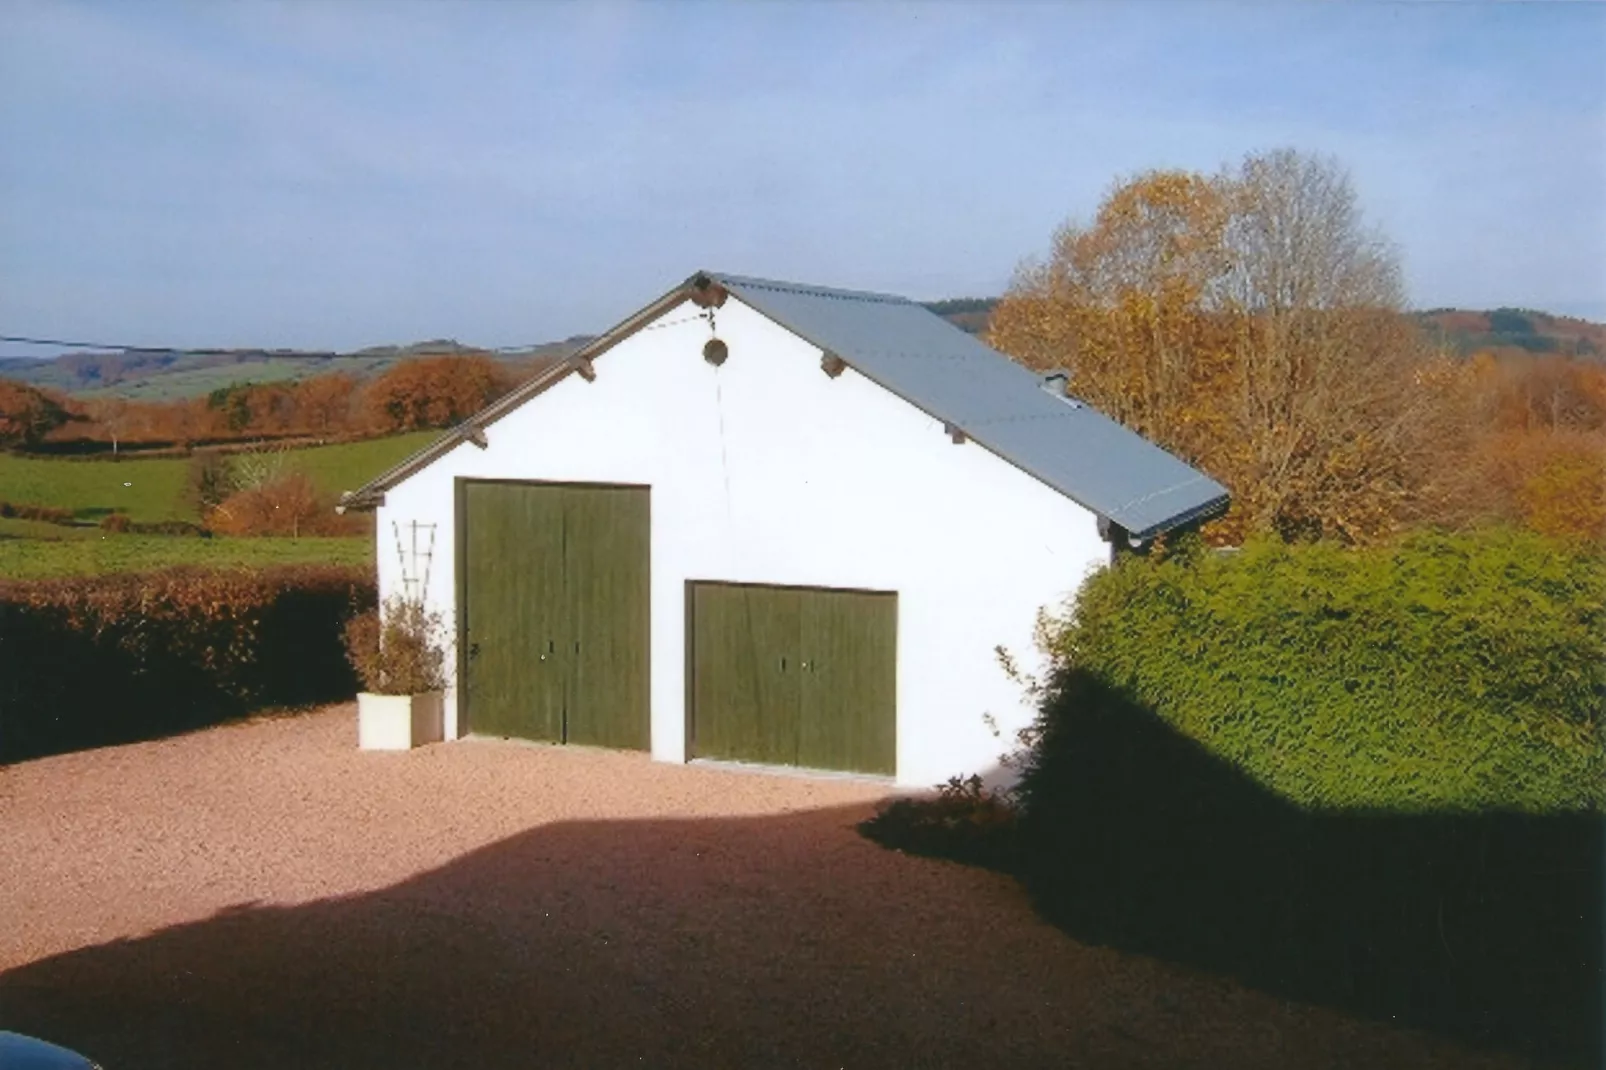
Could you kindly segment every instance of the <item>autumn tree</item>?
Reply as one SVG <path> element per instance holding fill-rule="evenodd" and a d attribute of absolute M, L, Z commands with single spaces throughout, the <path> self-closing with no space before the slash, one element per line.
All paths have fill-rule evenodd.
<path fill-rule="evenodd" d="M 1413 417 L 1432 397 L 1412 384 L 1427 355 L 1418 332 L 1405 320 L 1398 265 L 1388 245 L 1365 226 L 1346 173 L 1330 160 L 1283 150 L 1252 156 L 1215 176 L 1155 171 L 1124 182 L 1109 192 L 1089 226 L 1068 223 L 1056 232 L 1047 261 L 1025 264 L 993 316 L 990 342 L 1035 369 L 1065 368 L 1071 392 L 1206 470 L 1230 487 L 1234 510 L 1214 534 L 1232 540 L 1253 529 L 1369 540 L 1393 528 L 1419 474 L 1411 461 L 1420 444 Z"/>
<path fill-rule="evenodd" d="M 192 455 L 187 466 L 185 485 L 181 500 L 198 514 L 204 517 L 233 493 L 235 489 L 234 473 L 227 456 L 216 450 L 199 450 Z"/>
<path fill-rule="evenodd" d="M 336 373 L 312 377 L 298 382 L 295 387 L 296 406 L 303 425 L 308 431 L 322 435 L 344 430 L 350 418 L 357 391 L 357 380 L 349 374 Z"/>
<path fill-rule="evenodd" d="M 301 471 L 290 471 L 269 481 L 239 490 L 214 507 L 206 516 L 208 526 L 218 534 L 256 536 L 269 535 L 293 537 L 318 533 L 319 522 L 325 520 L 325 514 L 333 515 L 333 504 L 320 495 L 310 478 Z"/>
<path fill-rule="evenodd" d="M 1433 478 L 1421 500 L 1423 520 L 1454 526 L 1499 522 L 1521 525 L 1552 537 L 1598 543 L 1606 539 L 1606 367 L 1585 359 L 1554 357 L 1506 359 L 1482 351 L 1465 360 L 1437 361 L 1431 373 L 1431 385 L 1439 400 L 1433 437 L 1439 453 L 1427 466 Z"/>
<path fill-rule="evenodd" d="M 0 448 L 28 448 L 38 444 L 50 432 L 72 419 L 73 415 L 59 399 L 26 383 L 0 378 Z"/>
<path fill-rule="evenodd" d="M 513 384 L 510 375 L 488 356 L 468 355 L 412 359 L 397 364 L 369 386 L 364 394 L 365 406 L 375 426 L 383 431 L 402 431 L 448 427 L 459 423 L 505 392 Z"/>

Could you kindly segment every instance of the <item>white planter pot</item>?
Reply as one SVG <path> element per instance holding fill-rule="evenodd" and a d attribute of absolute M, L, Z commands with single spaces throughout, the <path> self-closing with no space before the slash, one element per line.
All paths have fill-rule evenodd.
<path fill-rule="evenodd" d="M 444 738 L 443 692 L 437 691 L 416 695 L 384 695 L 369 693 L 358 693 L 359 748 L 366 750 L 407 750 L 423 744 L 439 742 Z"/>

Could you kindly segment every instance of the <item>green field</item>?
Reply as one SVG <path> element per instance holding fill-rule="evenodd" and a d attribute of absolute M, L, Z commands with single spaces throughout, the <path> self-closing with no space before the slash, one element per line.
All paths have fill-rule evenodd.
<path fill-rule="evenodd" d="M 244 383 L 255 384 L 302 379 L 338 371 L 362 377 L 374 376 L 396 362 L 394 357 L 376 357 L 367 359 L 346 361 L 336 368 L 329 360 L 307 359 L 283 359 L 191 368 L 123 380 L 111 386 L 91 389 L 72 389 L 75 397 L 87 399 L 113 397 L 147 401 L 162 401 L 201 396 L 214 390 Z"/>
<path fill-rule="evenodd" d="M 259 567 L 290 564 L 373 564 L 374 543 L 368 538 L 209 538 L 169 536 L 96 535 L 91 537 L 54 540 L 0 537 L 0 579 L 29 579 L 120 572 L 144 571 L 179 565 L 214 567 Z"/>
<path fill-rule="evenodd" d="M 189 461 L 183 458 L 112 461 L 24 457 L 0 453 L 0 500 L 73 510 L 80 524 L 74 527 L 16 518 L 0 518 L 0 578 L 26 579 L 156 569 L 180 564 L 216 567 L 246 567 L 306 563 L 372 564 L 374 551 L 373 538 L 212 538 L 104 533 L 97 525 L 102 516 L 120 510 L 137 522 L 199 519 L 184 497 Z M 332 494 L 357 488 L 434 439 L 436 432 L 423 432 L 337 445 L 285 451 L 270 463 L 307 473 L 320 489 Z"/>
<path fill-rule="evenodd" d="M 193 509 L 182 500 L 189 461 L 179 458 L 118 461 L 25 457 L 0 453 L 0 500 L 72 509 L 81 520 L 95 521 L 106 514 L 120 509 L 137 522 L 198 519 Z M 336 493 L 357 488 L 432 440 L 437 432 L 420 432 L 352 443 L 285 451 L 283 465 L 305 471 L 321 489 Z"/>

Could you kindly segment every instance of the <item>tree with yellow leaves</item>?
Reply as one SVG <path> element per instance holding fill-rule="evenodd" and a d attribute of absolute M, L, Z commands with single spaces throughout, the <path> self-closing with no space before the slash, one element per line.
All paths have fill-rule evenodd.
<path fill-rule="evenodd" d="M 1397 261 L 1387 243 L 1364 226 L 1349 179 L 1333 161 L 1281 150 L 1253 156 L 1213 177 L 1185 172 L 1150 172 L 1120 184 L 1105 198 L 1090 226 L 1065 225 L 1056 232 L 1048 260 L 1024 265 L 992 319 L 990 343 L 1034 368 L 1064 367 L 1070 374 L 1070 392 L 1198 465 L 1230 486 L 1234 510 L 1211 533 L 1231 541 L 1254 529 L 1368 540 L 1395 528 L 1420 475 L 1412 460 L 1423 447 L 1420 410 L 1435 400 L 1416 372 L 1428 358 L 1418 332 L 1399 314 L 1403 306 Z"/>

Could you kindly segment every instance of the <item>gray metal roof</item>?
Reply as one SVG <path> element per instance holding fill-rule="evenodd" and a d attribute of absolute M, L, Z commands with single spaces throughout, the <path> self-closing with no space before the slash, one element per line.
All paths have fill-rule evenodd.
<path fill-rule="evenodd" d="M 839 356 L 847 365 L 1075 501 L 1139 537 L 1146 537 L 1226 507 L 1227 489 L 1159 447 L 1091 408 L 1042 390 L 1039 377 L 918 304 L 898 296 L 838 290 L 713 273 L 711 277 L 738 299 L 815 345 Z"/>
<path fill-rule="evenodd" d="M 559 365 L 548 369 L 343 500 L 344 508 L 367 508 L 382 500 L 383 492 L 503 416 L 714 282 L 744 303 L 818 347 L 839 356 L 848 366 L 1083 506 L 1143 539 L 1219 511 L 1228 503 L 1225 488 L 1152 443 L 1082 403 L 1073 404 L 1042 389 L 1039 377 L 915 302 L 893 295 L 844 290 L 700 272 L 601 336 Z"/>

